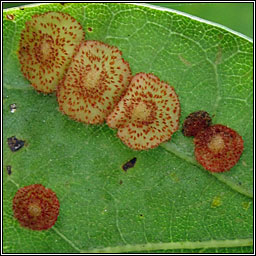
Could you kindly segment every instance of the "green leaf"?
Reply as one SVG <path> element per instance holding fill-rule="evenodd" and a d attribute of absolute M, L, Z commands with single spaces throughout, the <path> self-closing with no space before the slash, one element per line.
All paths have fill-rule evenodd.
<path fill-rule="evenodd" d="M 253 90 L 253 46 L 250 40 L 227 29 L 175 12 L 131 4 L 43 4 L 5 10 L 3 14 L 3 52 L 4 96 L 3 103 L 4 127 L 3 214 L 3 248 L 5 253 L 66 253 L 89 252 L 212 252 L 219 253 L 252 252 L 253 230 L 253 126 L 252 122 Z M 181 123 L 190 112 L 203 109 L 214 116 L 213 122 L 226 125 L 237 131 L 244 139 L 244 151 L 238 164 L 226 173 L 213 175 L 200 167 L 196 162 L 193 155 L 193 140 L 183 136 L 180 130 L 174 134 L 173 139 L 152 150 L 138 152 L 127 148 L 116 136 L 116 131 L 105 126 L 87 125 L 73 121 L 59 112 L 55 94 L 46 96 L 35 92 L 21 73 L 17 55 L 20 34 L 27 20 L 36 13 L 42 13 L 50 10 L 68 13 L 80 22 L 86 31 L 86 39 L 99 40 L 118 47 L 123 53 L 125 60 L 129 62 L 133 73 L 142 72 L 151 72 L 173 85 L 179 97 L 181 105 Z M 60 214 L 54 227 L 46 231 L 33 231 L 20 227 L 12 212 L 12 199 L 19 187 L 40 183 L 56 192 L 60 202 Z M 8 147 L 6 139 L 14 135 L 19 139 L 25 140 L 25 146 L 17 152 L 12 152 Z M 122 165 L 134 157 L 138 158 L 134 167 L 123 172 Z M 15 102 L 17 108 L 13 114 L 9 106 Z M 13 173 L 8 175 L 6 169 L 9 164 Z"/>

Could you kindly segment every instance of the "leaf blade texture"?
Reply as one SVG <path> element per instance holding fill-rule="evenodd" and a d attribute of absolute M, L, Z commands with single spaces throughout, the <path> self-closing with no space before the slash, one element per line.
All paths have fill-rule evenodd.
<path fill-rule="evenodd" d="M 73 253 L 115 248 L 121 253 L 128 247 L 130 251 L 143 251 L 144 245 L 147 252 L 153 251 L 168 252 L 252 252 L 253 216 L 252 192 L 253 188 L 253 140 L 252 109 L 253 91 L 252 87 L 253 57 L 252 42 L 219 26 L 211 24 L 170 11 L 156 10 L 143 5 L 125 4 L 43 4 L 7 10 L 3 12 L 3 65 L 4 84 L 3 115 L 4 141 L 13 136 L 25 141 L 25 146 L 17 152 L 11 152 L 7 143 L 3 143 L 4 154 L 3 187 L 3 215 L 4 227 L 3 248 L 5 253 Z M 199 110 L 206 110 L 213 118 L 213 123 L 221 123 L 237 131 L 244 139 L 244 151 L 238 164 L 229 171 L 217 177 L 212 175 L 198 166 L 194 160 L 193 143 L 191 139 L 183 136 L 180 129 L 173 135 L 172 140 L 152 150 L 135 152 L 124 145 L 116 136 L 116 131 L 110 129 L 105 125 L 86 125 L 71 120 L 59 112 L 55 95 L 41 95 L 34 91 L 20 71 L 17 52 L 21 31 L 32 15 L 48 11 L 59 11 L 68 13 L 81 23 L 86 33 L 86 40 L 98 40 L 117 47 L 122 51 L 124 59 L 129 62 L 133 74 L 140 72 L 153 73 L 161 79 L 170 83 L 178 94 L 181 106 L 180 125 L 189 113 Z M 42 232 L 34 232 L 20 227 L 13 217 L 11 201 L 19 187 L 38 183 L 51 188 L 58 194 L 60 203 L 60 215 L 53 229 Z M 136 164 L 126 172 L 121 167 L 135 156 Z M 191 246 L 181 248 L 174 247 L 176 242 Z M 15 113 L 11 112 L 9 106 L 15 103 L 17 107 Z M 11 166 L 12 172 L 9 176 L 4 166 Z M 161 242 L 169 247 L 156 247 Z M 6 17 L 11 14 L 15 16 L 12 21 Z M 221 248 L 219 243 L 213 241 L 224 241 Z M 212 240 L 215 246 L 209 246 Z"/>

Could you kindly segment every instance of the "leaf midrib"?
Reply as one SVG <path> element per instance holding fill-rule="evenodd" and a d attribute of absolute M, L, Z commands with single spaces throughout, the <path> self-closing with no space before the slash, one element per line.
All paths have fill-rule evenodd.
<path fill-rule="evenodd" d="M 193 165 L 194 165 L 204 171 L 205 171 L 201 165 L 193 158 L 187 155 L 183 154 L 176 149 L 173 143 L 163 143 L 159 146 L 163 147 L 167 152 L 174 154 L 177 157 Z M 219 173 L 207 172 L 212 175 L 217 179 L 223 183 L 228 186 L 233 190 L 237 192 L 250 198 L 253 198 L 253 193 L 240 186 L 233 182 L 227 179 L 222 175 L 218 174 Z"/>

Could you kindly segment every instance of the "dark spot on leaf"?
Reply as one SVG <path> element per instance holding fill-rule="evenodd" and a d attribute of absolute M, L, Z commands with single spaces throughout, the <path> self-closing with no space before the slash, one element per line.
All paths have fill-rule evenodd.
<path fill-rule="evenodd" d="M 7 174 L 10 175 L 11 175 L 11 166 L 9 165 L 6 166 Z"/>
<path fill-rule="evenodd" d="M 197 133 L 202 130 L 210 126 L 212 121 L 212 120 L 209 114 L 205 111 L 197 111 L 188 115 L 184 121 L 182 128 L 182 132 L 184 135 L 185 136 L 196 136 Z"/>
<path fill-rule="evenodd" d="M 134 167 L 135 164 L 137 159 L 135 156 L 134 158 L 129 161 L 122 166 L 123 170 L 126 171 L 130 168 Z"/>
<path fill-rule="evenodd" d="M 88 32 L 92 32 L 94 30 L 90 27 L 88 27 Z"/>
<path fill-rule="evenodd" d="M 11 113 L 14 113 L 15 112 L 17 107 L 15 103 L 14 103 L 10 105 L 10 109 Z"/>
<path fill-rule="evenodd" d="M 7 139 L 9 148 L 12 149 L 10 150 L 14 152 L 16 151 L 23 147 L 25 143 L 25 141 L 17 139 L 15 136 L 13 136 Z"/>
<path fill-rule="evenodd" d="M 119 183 L 120 185 L 124 183 L 123 182 L 121 179 Z"/>
<path fill-rule="evenodd" d="M 139 218 L 142 219 L 144 219 L 144 217 L 145 219 L 144 214 L 139 214 Z"/>
<path fill-rule="evenodd" d="M 242 185 L 242 182 L 239 181 L 238 184 L 241 185 Z"/>
<path fill-rule="evenodd" d="M 7 14 L 6 17 L 8 20 L 14 20 L 14 15 L 12 14 Z"/>
<path fill-rule="evenodd" d="M 18 8 L 21 10 L 24 10 L 24 8 L 22 7 Z"/>

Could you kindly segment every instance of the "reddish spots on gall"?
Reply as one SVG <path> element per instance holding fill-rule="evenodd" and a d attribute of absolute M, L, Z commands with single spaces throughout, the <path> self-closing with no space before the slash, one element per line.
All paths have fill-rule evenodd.
<path fill-rule="evenodd" d="M 59 207 L 60 207 L 58 199 L 55 193 L 50 189 L 46 188 L 40 184 L 36 184 L 28 186 L 19 189 L 15 195 L 13 199 L 13 210 L 14 216 L 19 222 L 21 226 L 31 229 L 36 230 L 45 230 L 51 228 L 55 223 L 59 214 Z"/>
<path fill-rule="evenodd" d="M 31 20 L 26 23 L 26 27 L 21 34 L 20 48 L 18 53 L 22 71 L 25 76 L 32 84 L 36 90 L 46 93 L 53 92 L 57 85 L 57 96 L 60 110 L 75 120 L 92 124 L 103 123 L 106 118 L 109 126 L 113 128 L 119 128 L 118 135 L 126 145 L 136 150 L 146 149 L 155 147 L 164 141 L 169 140 L 178 127 L 180 112 L 179 100 L 173 88 L 152 74 L 138 73 L 132 80 L 130 66 L 122 57 L 122 52 L 116 47 L 96 41 L 83 41 L 84 35 L 81 25 L 67 14 L 55 12 L 50 12 L 40 15 L 34 15 Z M 32 206 L 33 211 L 39 212 L 36 206 Z M 93 28 L 89 27 L 87 31 L 91 32 Z"/>
<path fill-rule="evenodd" d="M 180 113 L 179 103 L 174 110 L 171 106 L 174 100 L 178 102 L 178 98 L 173 88 L 168 85 L 152 74 L 139 73 L 133 77 L 126 93 L 110 115 L 107 117 L 107 124 L 112 128 L 118 128 L 118 137 L 127 145 L 132 149 L 139 150 L 154 148 L 164 141 L 169 140 L 174 132 L 178 129 L 178 125 Z M 173 111 L 172 112 L 168 111 L 164 108 L 168 105 L 168 109 Z M 155 91 L 160 91 L 159 95 L 155 95 Z"/>
<path fill-rule="evenodd" d="M 241 136 L 235 131 L 223 125 L 217 124 L 216 125 L 210 126 L 198 132 L 194 139 L 195 147 L 195 156 L 198 162 L 207 170 L 213 172 L 222 172 L 230 170 L 238 161 L 243 151 L 243 140 Z"/>
<path fill-rule="evenodd" d="M 76 120 L 80 120 L 83 122 L 93 124 L 103 123 L 106 117 L 110 114 L 114 107 L 118 102 L 130 83 L 131 75 L 129 64 L 122 59 L 121 52 L 116 47 L 108 45 L 98 41 L 87 41 L 82 42 L 64 78 L 57 88 L 57 96 L 61 111 Z M 83 106 L 83 111 L 77 111 L 74 113 L 69 111 L 68 104 L 69 104 L 65 97 L 69 92 L 75 104 Z M 121 67 L 118 70 L 117 67 Z"/>
<path fill-rule="evenodd" d="M 40 15 L 34 15 L 31 20 L 27 21 L 25 29 L 22 31 L 21 36 L 20 45 L 18 53 L 19 60 L 21 64 L 21 70 L 26 78 L 30 81 L 33 87 L 38 91 L 46 93 L 50 93 L 55 90 L 57 85 L 64 74 L 71 61 L 71 58 L 76 48 L 84 37 L 84 33 L 80 24 L 67 14 L 56 12 L 48 12 Z M 77 27 L 72 26 L 72 32 L 67 23 L 73 23 L 74 21 Z M 70 35 L 76 34 L 77 36 L 75 41 Z M 63 34 L 64 30 L 69 33 L 64 36 Z M 64 19 L 67 27 L 63 26 Z M 48 79 L 49 75 L 55 79 Z M 67 41 L 72 42 L 73 45 L 67 43 Z"/>

